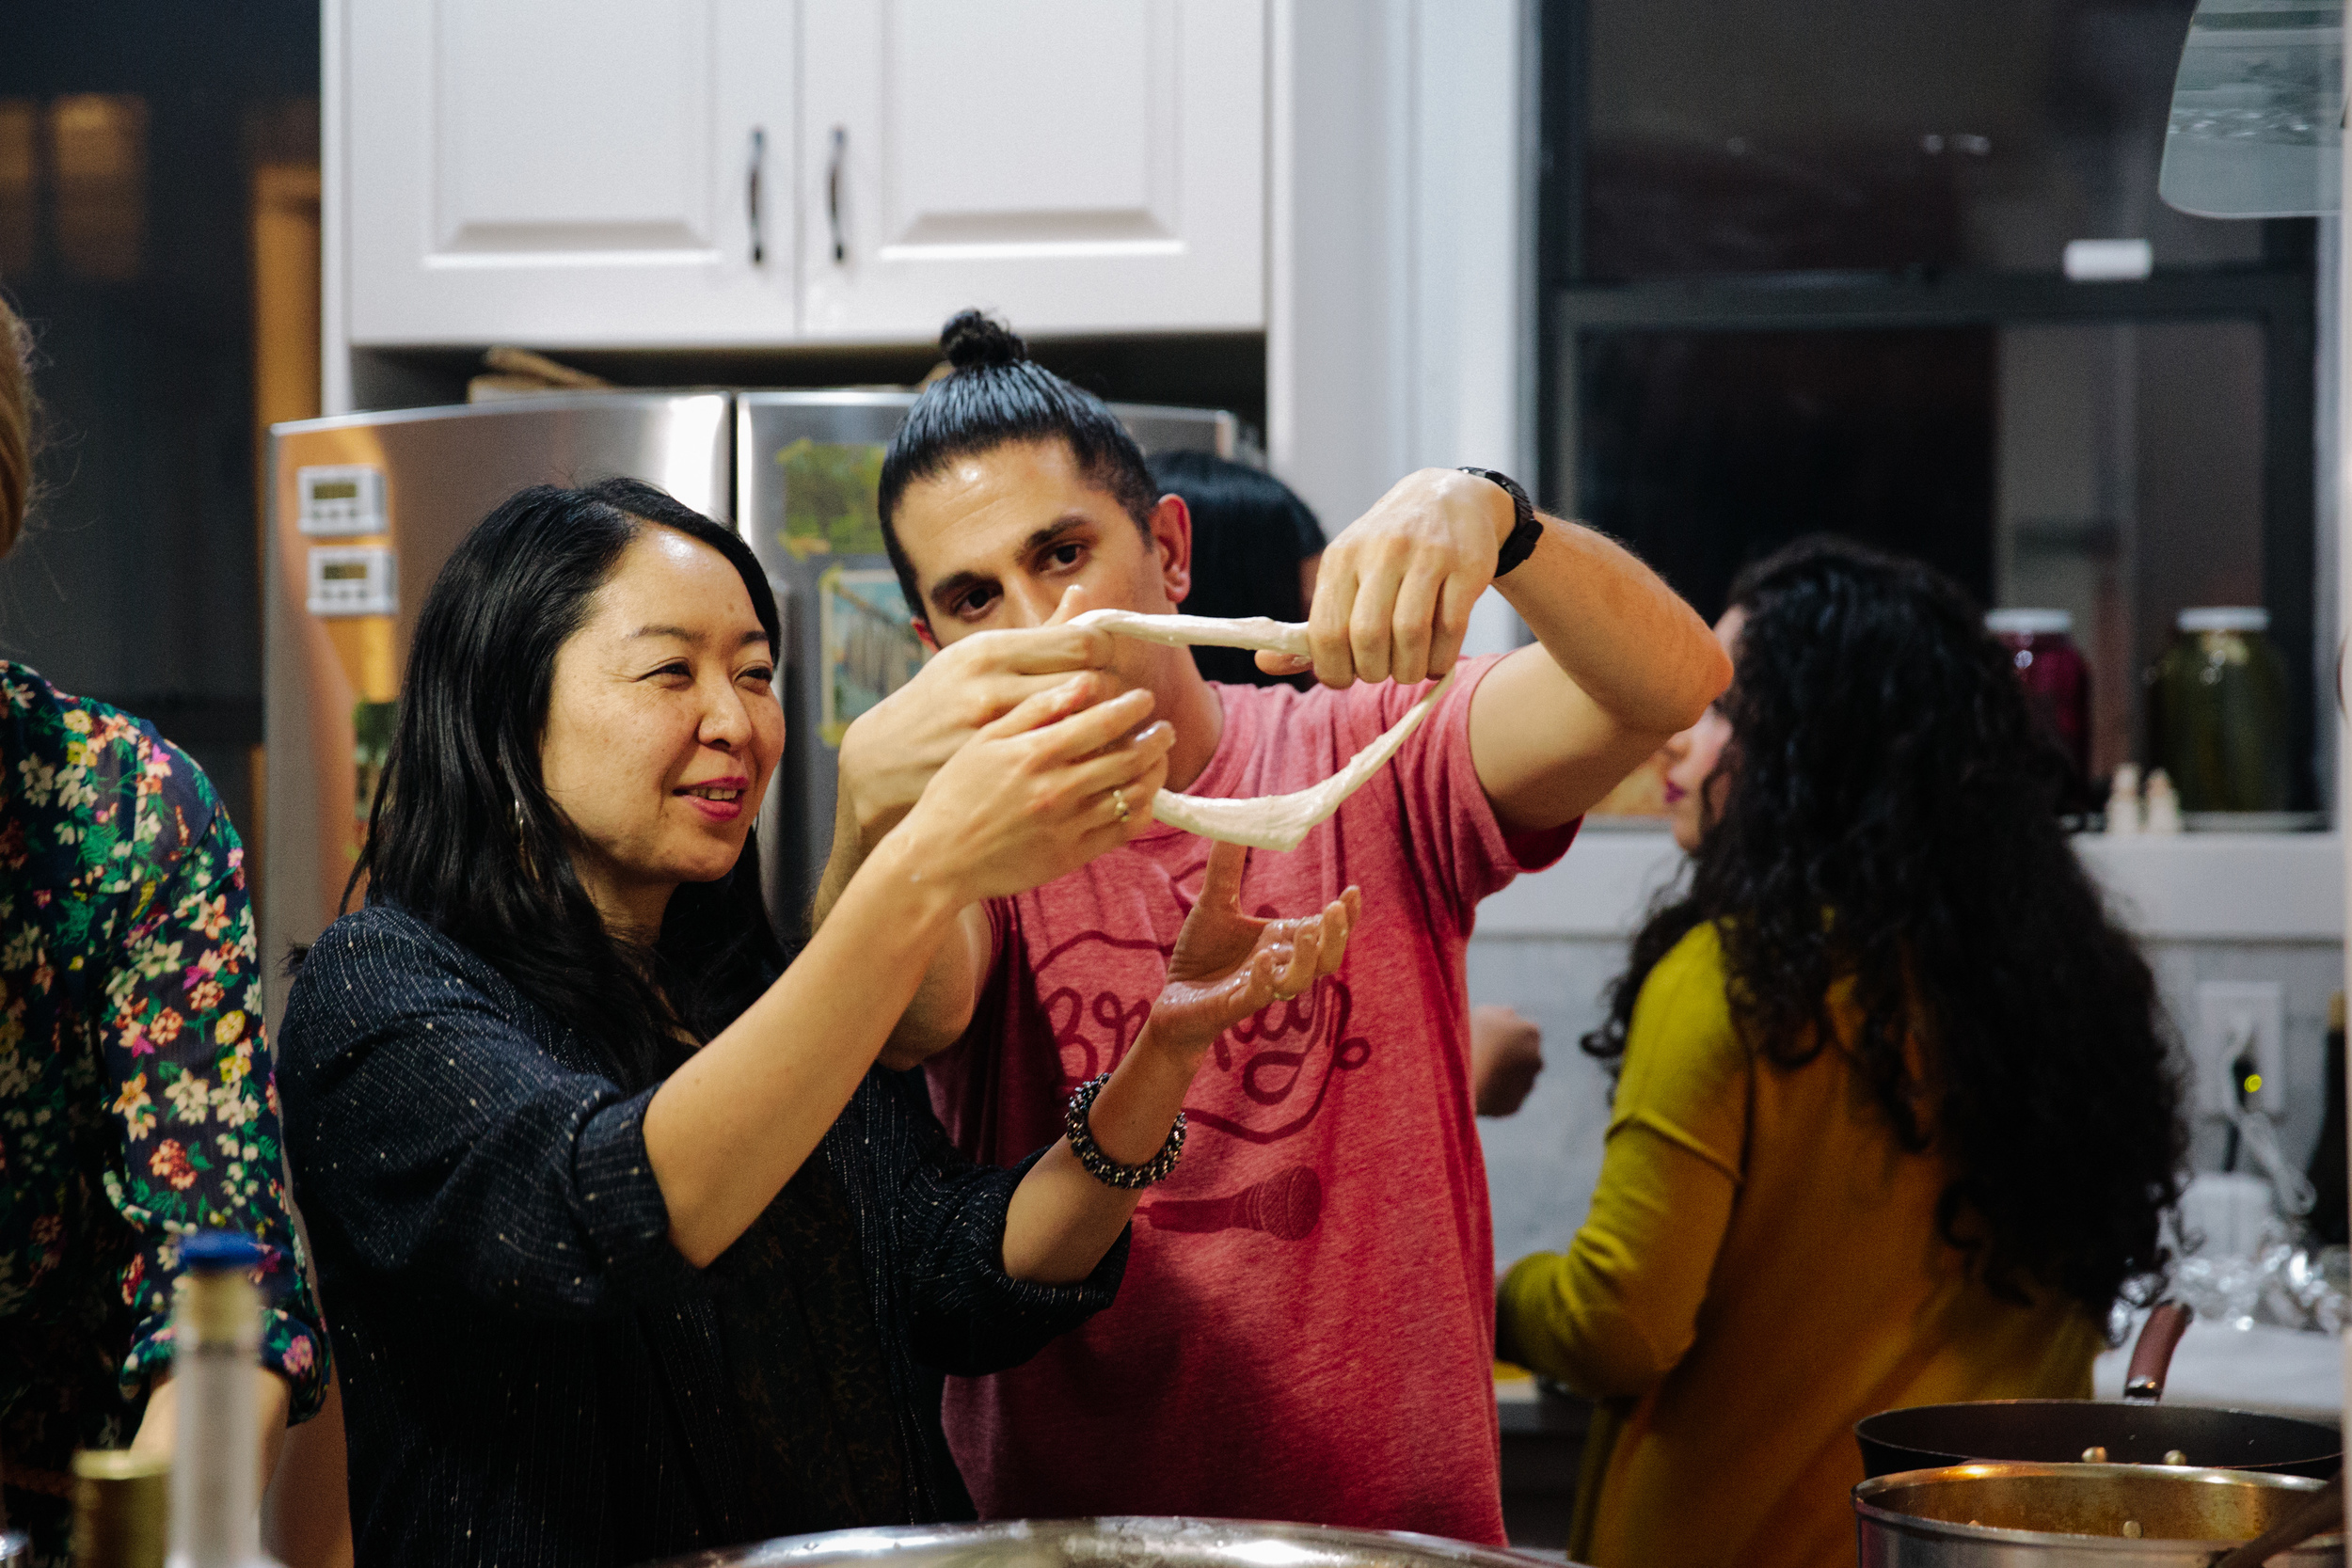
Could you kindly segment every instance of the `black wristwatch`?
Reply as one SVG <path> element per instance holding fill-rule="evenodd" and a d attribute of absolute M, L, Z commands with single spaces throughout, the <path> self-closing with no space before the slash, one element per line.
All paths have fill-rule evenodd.
<path fill-rule="evenodd" d="M 1515 514 L 1515 527 L 1501 547 L 1493 576 L 1498 578 L 1508 574 L 1526 560 L 1542 535 L 1543 530 L 1530 499 L 1522 487 L 1504 474 L 1486 468 L 1464 467 L 1459 470 L 1484 479 L 1501 487 L 1511 498 Z"/>

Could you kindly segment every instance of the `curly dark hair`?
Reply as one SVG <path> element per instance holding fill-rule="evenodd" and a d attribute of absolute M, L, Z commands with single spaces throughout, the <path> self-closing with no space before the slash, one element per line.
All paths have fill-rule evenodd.
<path fill-rule="evenodd" d="M 1732 584 L 1731 605 L 1744 610 L 1733 685 L 1720 705 L 1733 734 L 1702 800 L 1717 800 L 1684 885 L 1653 909 L 1610 993 L 1608 1020 L 1581 1043 L 1595 1057 L 1621 1062 L 1637 997 L 1652 969 L 1694 927 L 1711 923 L 1722 943 L 1732 1018 L 1748 1048 L 1785 1069 L 1807 1064 L 1833 1041 L 1849 1054 L 1905 1148 L 1945 1150 L 1956 1173 L 1938 1202 L 1938 1229 L 2006 1300 L 2054 1288 L 2103 1319 L 2119 1298 L 2144 1299 L 2166 1265 L 2159 1217 L 2176 1199 L 2187 1139 L 2153 974 L 2130 938 L 2111 921 L 2057 817 L 2066 765 L 2037 724 L 2009 661 L 1961 589 L 1931 568 L 1834 541 L 1809 538 L 1752 565 Z M 1842 1039 L 1832 1024 L 1831 990 L 1850 980 L 1859 1033 Z"/>

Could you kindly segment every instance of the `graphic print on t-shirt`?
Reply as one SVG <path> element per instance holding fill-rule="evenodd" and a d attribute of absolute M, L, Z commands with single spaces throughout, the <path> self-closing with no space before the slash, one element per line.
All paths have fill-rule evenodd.
<path fill-rule="evenodd" d="M 1138 1209 L 1137 1216 L 1156 1229 L 1200 1234 L 1229 1230 L 1259 1231 L 1281 1242 L 1296 1242 L 1311 1233 L 1321 1219 L 1323 1186 L 1312 1166 L 1294 1165 L 1227 1196 L 1201 1199 L 1161 1198 Z"/>
<path fill-rule="evenodd" d="M 1307 991 L 1238 1023 L 1216 1038 L 1203 1072 L 1238 1073 L 1241 1103 L 1227 1115 L 1187 1104 L 1188 1120 L 1257 1145 L 1277 1143 L 1301 1132 L 1324 1106 L 1334 1074 L 1361 1069 L 1372 1057 L 1373 1044 L 1366 1037 L 1347 1034 L 1353 993 L 1343 975 L 1319 978 Z M 1133 966 L 1108 961 L 1114 955 L 1151 954 L 1164 970 L 1168 949 L 1149 939 L 1120 938 L 1089 930 L 1067 939 L 1038 958 L 1031 980 L 1047 1032 L 1063 1067 L 1066 1091 L 1113 1069 L 1131 1048 L 1149 1016 L 1153 995 L 1127 995 L 1104 979 Z M 1194 867 L 1173 878 L 1180 885 L 1199 875 Z"/>
<path fill-rule="evenodd" d="M 1189 1104 L 1186 1117 L 1195 1132 L 1218 1132 L 1256 1145 L 1279 1144 L 1305 1131 L 1326 1104 L 1335 1075 L 1362 1068 L 1374 1055 L 1370 1038 L 1347 1034 L 1353 996 L 1343 976 L 1323 976 L 1299 996 L 1275 1005 L 1220 1035 L 1202 1071 L 1235 1076 L 1240 1095 L 1218 1097 L 1235 1115 Z M 1040 957 L 1031 981 L 1069 1089 L 1112 1069 L 1132 1047 L 1149 1015 L 1152 997 L 1128 997 L 1102 983 L 1125 966 L 1104 961 L 1116 954 L 1148 954 L 1165 964 L 1166 955 L 1157 942 L 1087 931 L 1064 941 Z M 1323 1212 L 1324 1181 L 1311 1165 L 1295 1164 L 1245 1187 L 1215 1196 L 1146 1200 L 1137 1216 L 1154 1228 L 1196 1234 L 1240 1228 L 1291 1243 L 1311 1234 Z M 1199 877 L 1197 865 L 1175 874 L 1179 886 Z M 1266 906 L 1256 912 L 1271 918 L 1279 912 Z"/>

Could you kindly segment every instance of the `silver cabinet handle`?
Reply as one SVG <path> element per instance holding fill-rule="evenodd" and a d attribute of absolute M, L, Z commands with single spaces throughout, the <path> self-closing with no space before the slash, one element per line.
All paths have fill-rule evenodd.
<path fill-rule="evenodd" d="M 750 150 L 747 184 L 747 207 L 750 234 L 750 258 L 754 266 L 764 263 L 764 239 L 761 202 L 765 143 L 764 128 L 755 127 L 750 134 Z"/>
<path fill-rule="evenodd" d="M 841 214 L 841 189 L 846 151 L 846 130 L 836 125 L 831 131 L 829 166 L 827 181 L 827 204 L 834 261 L 838 265 L 846 261 Z"/>

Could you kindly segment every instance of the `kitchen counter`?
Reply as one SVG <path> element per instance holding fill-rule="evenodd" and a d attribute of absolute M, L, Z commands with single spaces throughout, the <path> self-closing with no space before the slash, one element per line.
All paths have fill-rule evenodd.
<path fill-rule="evenodd" d="M 1591 1411 L 1589 1402 L 1571 1395 L 1540 1389 L 1534 1377 L 1522 1374 L 1515 1377 L 1497 1376 L 1496 1390 L 1502 1446 L 1502 1491 L 1506 1530 L 1515 1549 L 1565 1547 Z"/>

